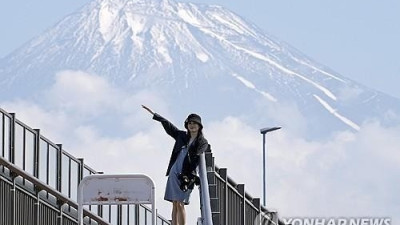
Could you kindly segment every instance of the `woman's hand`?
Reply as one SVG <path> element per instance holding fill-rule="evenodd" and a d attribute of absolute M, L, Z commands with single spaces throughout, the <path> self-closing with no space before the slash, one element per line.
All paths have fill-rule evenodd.
<path fill-rule="evenodd" d="M 141 106 L 151 114 L 154 115 L 155 114 L 151 109 L 144 105 Z"/>

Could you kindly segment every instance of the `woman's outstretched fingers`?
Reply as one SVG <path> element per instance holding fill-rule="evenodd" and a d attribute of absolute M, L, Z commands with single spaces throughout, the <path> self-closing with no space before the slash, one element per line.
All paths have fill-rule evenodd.
<path fill-rule="evenodd" d="M 144 105 L 142 105 L 143 108 L 153 115 L 154 115 L 154 113 L 151 109 Z"/>

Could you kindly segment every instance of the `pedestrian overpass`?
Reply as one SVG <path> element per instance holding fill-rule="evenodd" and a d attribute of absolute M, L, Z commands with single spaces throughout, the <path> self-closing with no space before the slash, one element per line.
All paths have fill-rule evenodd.
<path fill-rule="evenodd" d="M 84 159 L 76 158 L 63 149 L 62 144 L 56 144 L 42 135 L 39 129 L 32 128 L 17 119 L 15 114 L 7 112 L 0 108 L 0 225 L 78 225 L 78 186 L 83 177 L 100 173 L 85 164 Z M 211 150 L 205 153 L 205 173 L 208 181 L 207 196 L 211 210 L 212 225 L 259 225 L 263 224 L 284 225 L 283 221 L 279 219 L 276 212 L 271 211 L 260 205 L 260 198 L 254 198 L 245 191 L 245 185 L 236 183 L 228 174 L 226 168 L 219 168 L 215 165 Z M 152 220 L 152 209 L 145 205 L 89 205 L 84 207 L 84 224 L 91 225 L 150 225 Z M 160 215 L 156 216 L 157 225 L 170 225 L 171 221 Z M 197 221 L 188 221 L 188 224 L 195 224 Z"/>

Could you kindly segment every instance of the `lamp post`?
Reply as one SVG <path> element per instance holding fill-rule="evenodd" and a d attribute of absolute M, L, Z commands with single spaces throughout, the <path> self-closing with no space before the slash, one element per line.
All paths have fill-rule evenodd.
<path fill-rule="evenodd" d="M 265 135 L 269 132 L 270 132 L 281 129 L 281 127 L 266 127 L 268 128 L 264 128 L 260 129 L 260 132 L 263 136 L 263 205 L 266 206 L 266 139 Z"/>

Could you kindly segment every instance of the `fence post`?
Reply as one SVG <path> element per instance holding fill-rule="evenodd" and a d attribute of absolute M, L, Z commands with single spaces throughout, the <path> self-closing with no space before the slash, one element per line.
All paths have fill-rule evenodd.
<path fill-rule="evenodd" d="M 57 151 L 57 166 L 56 164 L 57 172 L 57 178 L 56 183 L 57 191 L 61 192 L 62 188 L 62 170 L 62 144 L 56 144 L 58 148 Z M 68 197 L 70 197 L 69 195 Z"/>
<path fill-rule="evenodd" d="M 15 163 L 15 123 L 16 117 L 15 113 L 10 113 L 11 117 L 10 126 L 10 133 L 9 137 L 10 143 L 10 153 L 9 151 L 10 163 L 11 161 L 14 165 Z"/>
<path fill-rule="evenodd" d="M 223 195 L 223 202 L 221 202 L 221 197 L 220 199 L 220 203 L 223 207 L 223 212 L 221 209 L 221 220 L 222 218 L 221 224 L 228 224 L 229 215 L 228 204 L 228 181 L 227 168 L 220 168 L 219 171 L 219 173 L 223 181 L 224 188 L 223 193 L 220 194 Z"/>
<path fill-rule="evenodd" d="M 242 212 L 241 223 L 239 224 L 247 224 L 245 223 L 246 221 L 246 213 L 245 208 L 246 210 L 245 192 L 245 185 L 243 184 L 238 184 L 237 187 L 237 189 L 239 193 L 241 196 L 241 214 Z"/>
<path fill-rule="evenodd" d="M 34 154 L 34 174 L 33 172 L 34 177 L 39 178 L 39 163 L 40 145 L 40 129 L 34 129 L 35 133 Z"/>

